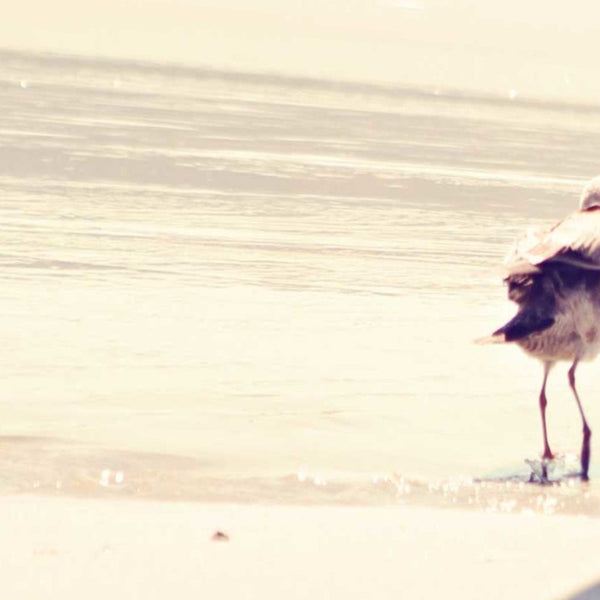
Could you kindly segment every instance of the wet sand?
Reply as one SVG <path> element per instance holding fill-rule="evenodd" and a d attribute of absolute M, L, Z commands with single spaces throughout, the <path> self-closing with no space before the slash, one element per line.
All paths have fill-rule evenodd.
<path fill-rule="evenodd" d="M 559 516 L 488 514 L 483 512 L 405 507 L 309 507 L 82 500 L 13 496 L 0 499 L 0 521 L 5 543 L 0 545 L 0 574 L 5 598 L 201 598 L 374 598 L 549 599 L 567 598 L 596 584 L 600 520 Z"/>

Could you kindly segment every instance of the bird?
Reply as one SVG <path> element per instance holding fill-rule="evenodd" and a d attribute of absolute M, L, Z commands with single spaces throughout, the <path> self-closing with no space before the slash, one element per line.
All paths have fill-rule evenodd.
<path fill-rule="evenodd" d="M 517 304 L 518 309 L 514 317 L 486 338 L 477 341 L 516 344 L 527 354 L 542 362 L 543 376 L 539 399 L 543 438 L 541 482 L 548 482 L 547 467 L 555 456 L 550 447 L 546 422 L 546 385 L 551 368 L 559 361 L 569 361 L 568 381 L 582 421 L 581 479 L 587 481 L 589 477 L 591 431 L 576 386 L 575 373 L 580 362 L 593 360 L 600 353 L 600 175 L 584 186 L 579 203 L 579 209 L 548 229 L 539 228 L 526 231 L 515 243 L 505 261 L 506 273 L 504 281 L 508 289 L 508 298 Z"/>

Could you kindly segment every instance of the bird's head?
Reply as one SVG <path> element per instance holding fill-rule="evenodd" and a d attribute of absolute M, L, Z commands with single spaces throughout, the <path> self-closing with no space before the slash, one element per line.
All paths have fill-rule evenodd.
<path fill-rule="evenodd" d="M 585 185 L 580 198 L 580 210 L 600 209 L 600 176 L 597 176 Z"/>

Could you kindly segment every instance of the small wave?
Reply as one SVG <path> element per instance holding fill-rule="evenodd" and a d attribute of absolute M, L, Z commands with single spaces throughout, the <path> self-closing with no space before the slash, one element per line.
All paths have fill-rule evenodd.
<path fill-rule="evenodd" d="M 523 469 L 479 479 L 468 477 L 429 479 L 408 478 L 398 474 L 338 473 L 321 473 L 304 470 L 289 474 L 268 476 L 264 475 L 214 474 L 215 468 L 199 458 L 155 453 L 123 451 L 84 445 L 53 438 L 17 436 L 5 436 L 0 439 L 0 460 L 3 477 L 0 483 L 0 494 L 19 493 L 104 498 L 152 499 L 174 501 L 280 504 L 289 505 L 353 505 L 366 506 L 405 505 L 465 509 L 514 514 L 585 514 L 589 516 L 600 516 L 600 505 L 595 488 L 574 478 L 564 477 L 550 485 L 531 485 Z"/>

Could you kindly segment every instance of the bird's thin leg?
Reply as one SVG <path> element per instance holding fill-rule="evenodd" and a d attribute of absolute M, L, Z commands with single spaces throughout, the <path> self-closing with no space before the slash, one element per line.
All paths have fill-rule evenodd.
<path fill-rule="evenodd" d="M 588 474 L 590 459 L 590 445 L 591 431 L 587 423 L 583 409 L 575 386 L 575 371 L 578 363 L 578 359 L 576 359 L 568 372 L 569 383 L 575 397 L 582 420 L 583 426 L 583 436 L 581 456 L 581 463 L 582 471 L 581 476 L 583 480 L 589 480 Z"/>
<path fill-rule="evenodd" d="M 554 458 L 554 456 L 549 446 L 546 422 L 546 412 L 547 400 L 545 391 L 548 375 L 552 365 L 552 362 L 544 362 L 544 375 L 542 387 L 540 392 L 539 401 L 540 410 L 542 422 L 544 443 L 544 452 L 542 458 L 550 460 Z"/>

